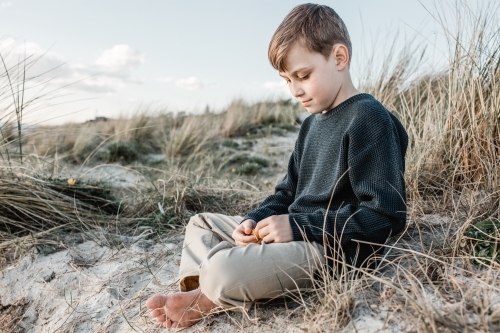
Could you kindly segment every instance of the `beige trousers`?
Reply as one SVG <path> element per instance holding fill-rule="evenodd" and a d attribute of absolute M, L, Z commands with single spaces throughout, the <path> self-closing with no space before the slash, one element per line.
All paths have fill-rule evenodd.
<path fill-rule="evenodd" d="M 228 216 L 220 214 L 203 213 L 193 216 L 187 225 L 179 272 L 180 284 L 180 291 L 190 291 L 198 288 L 214 303 L 224 308 L 249 308 L 255 300 L 276 298 L 290 291 L 302 290 L 310 286 L 316 270 L 320 269 L 325 263 L 324 251 L 322 246 L 314 242 L 310 243 L 301 241 L 297 241 L 286 243 L 250 244 L 246 246 L 236 246 L 231 234 L 243 219 L 238 216 Z"/>

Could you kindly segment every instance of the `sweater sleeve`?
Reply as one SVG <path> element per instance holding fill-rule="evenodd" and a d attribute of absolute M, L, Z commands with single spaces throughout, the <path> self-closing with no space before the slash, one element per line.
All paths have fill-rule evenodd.
<path fill-rule="evenodd" d="M 348 203 L 335 210 L 319 209 L 311 213 L 293 213 L 288 216 L 295 240 L 302 240 L 306 239 L 323 244 L 327 239 L 329 244 L 334 244 L 334 240 L 339 240 L 342 245 L 357 240 L 383 243 L 392 234 L 397 234 L 403 230 L 406 222 L 406 195 L 403 175 L 404 171 L 404 155 L 406 148 L 394 131 L 389 130 L 380 135 L 377 140 L 372 141 L 369 135 L 358 135 L 358 142 L 351 142 L 355 148 L 349 148 L 348 171 L 344 177 L 348 177 L 355 195 L 359 203 Z M 370 141 L 371 145 L 362 144 Z"/>
<path fill-rule="evenodd" d="M 287 173 L 284 178 L 275 188 L 275 193 L 267 198 L 255 209 L 246 214 L 242 221 L 249 219 L 251 219 L 258 222 L 270 216 L 275 215 L 288 214 L 288 207 L 294 202 L 297 182 L 297 171 L 296 148 L 289 159 Z"/>

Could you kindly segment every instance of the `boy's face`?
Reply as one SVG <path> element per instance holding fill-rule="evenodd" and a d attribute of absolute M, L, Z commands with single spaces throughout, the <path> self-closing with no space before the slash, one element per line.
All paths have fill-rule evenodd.
<path fill-rule="evenodd" d="M 333 108 L 344 78 L 343 74 L 339 69 L 333 51 L 328 59 L 319 53 L 310 51 L 299 43 L 295 43 L 287 55 L 286 62 L 287 71 L 279 73 L 287 82 L 291 93 L 299 100 L 309 113 L 314 114 L 328 111 Z M 334 45 L 334 51 L 336 46 Z"/>

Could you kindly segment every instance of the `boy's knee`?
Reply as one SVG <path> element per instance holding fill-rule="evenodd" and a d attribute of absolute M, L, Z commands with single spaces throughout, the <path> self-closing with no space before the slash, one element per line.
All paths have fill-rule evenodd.
<path fill-rule="evenodd" d="M 233 274 L 230 274 L 234 271 L 239 269 L 233 265 L 235 264 L 231 259 L 230 252 L 232 247 L 228 242 L 223 241 L 211 249 L 203 261 L 200 266 L 200 275 L 203 275 L 206 282 L 219 281 L 215 283 L 228 282 Z"/>
<path fill-rule="evenodd" d="M 200 266 L 200 286 L 204 294 L 210 299 L 216 303 L 221 303 L 221 297 L 225 290 L 233 289 L 236 285 L 241 283 L 241 274 L 245 274 L 243 271 L 244 267 L 242 258 L 237 259 L 231 255 L 231 245 L 226 242 L 221 242 L 216 247 L 211 250 Z"/>
<path fill-rule="evenodd" d="M 203 224 L 203 222 L 205 219 L 204 213 L 199 213 L 190 217 L 189 221 L 188 222 L 188 226 L 199 226 Z"/>

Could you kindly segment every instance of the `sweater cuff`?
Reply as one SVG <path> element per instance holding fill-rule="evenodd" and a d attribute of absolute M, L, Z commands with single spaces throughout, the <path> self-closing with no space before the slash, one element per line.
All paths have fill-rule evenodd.
<path fill-rule="evenodd" d="M 241 220 L 240 224 L 244 222 L 245 220 L 249 220 L 250 219 L 256 222 L 257 223 L 262 219 L 257 219 L 259 218 L 250 214 L 248 214 L 244 216 L 242 222 Z"/>
<path fill-rule="evenodd" d="M 314 241 L 314 237 L 308 225 L 307 217 L 303 214 L 289 214 L 289 220 L 290 226 L 292 230 L 293 236 L 293 241 Z"/>
<path fill-rule="evenodd" d="M 247 217 L 245 216 L 241 222 L 238 224 L 240 224 L 247 220 L 254 220 L 255 221 L 253 218 L 249 217 Z"/>

